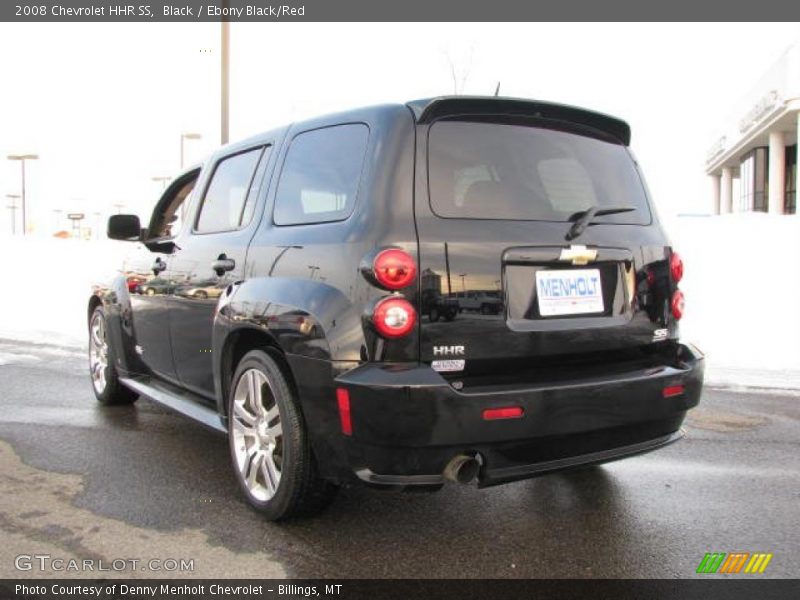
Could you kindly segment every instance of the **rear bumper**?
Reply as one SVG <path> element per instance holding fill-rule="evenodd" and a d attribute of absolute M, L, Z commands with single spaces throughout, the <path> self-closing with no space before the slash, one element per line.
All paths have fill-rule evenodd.
<path fill-rule="evenodd" d="M 394 486 L 435 486 L 443 483 L 442 471 L 453 457 L 461 453 L 480 457 L 479 486 L 486 486 L 579 466 L 610 461 L 659 448 L 681 438 L 680 428 L 687 410 L 697 405 L 702 389 L 704 363 L 702 355 L 691 346 L 680 346 L 679 359 L 672 364 L 622 374 L 554 385 L 532 385 L 523 389 L 459 392 L 427 365 L 363 365 L 336 378 L 335 385 L 349 391 L 353 436 L 346 436 L 342 447 L 348 471 L 370 484 Z M 523 417 L 490 421 L 483 420 L 483 410 L 512 406 L 523 408 Z M 682 394 L 665 395 L 665 388 L 671 388 L 674 394 L 676 386 L 682 386 Z"/>

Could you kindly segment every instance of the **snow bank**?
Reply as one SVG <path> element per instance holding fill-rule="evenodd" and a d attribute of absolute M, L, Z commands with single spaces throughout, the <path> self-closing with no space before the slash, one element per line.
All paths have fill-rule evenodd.
<path fill-rule="evenodd" d="M 696 344 L 707 356 L 707 382 L 717 384 L 800 389 L 800 268 L 800 216 L 774 216 L 756 213 L 710 217 L 683 217 L 667 220 L 665 224 L 675 247 L 684 258 L 685 274 L 681 287 L 686 295 L 686 314 L 681 323 L 682 337 Z M 0 303 L 0 337 L 80 347 L 85 346 L 86 304 L 95 277 L 115 273 L 132 245 L 118 242 L 70 240 L 16 237 L 0 239 L 0 250 L 5 258 L 6 283 Z"/>
<path fill-rule="evenodd" d="M 761 213 L 742 213 L 708 217 L 681 217 L 665 221 L 674 247 L 684 258 L 684 279 L 681 285 L 686 297 L 686 312 L 681 324 L 681 337 L 695 343 L 707 356 L 707 381 L 713 383 L 800 388 L 800 269 L 796 266 L 800 260 L 800 216 L 780 216 Z"/>
<path fill-rule="evenodd" d="M 112 274 L 118 270 L 123 257 L 132 247 L 124 243 L 109 241 L 89 241 L 74 239 L 41 238 L 33 236 L 0 239 L 0 252 L 4 259 L 4 275 L 6 279 L 0 304 L 0 337 L 55 344 L 65 346 L 85 346 L 86 340 L 87 300 L 97 276 Z"/>

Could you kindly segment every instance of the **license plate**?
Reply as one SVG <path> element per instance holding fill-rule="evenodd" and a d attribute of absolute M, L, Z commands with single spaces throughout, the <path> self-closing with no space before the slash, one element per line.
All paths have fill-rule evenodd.
<path fill-rule="evenodd" d="M 541 270 L 536 272 L 536 282 L 539 311 L 542 316 L 549 316 L 594 313 L 599 313 L 604 311 L 600 273 L 599 269 L 577 269 L 573 270 Z"/>

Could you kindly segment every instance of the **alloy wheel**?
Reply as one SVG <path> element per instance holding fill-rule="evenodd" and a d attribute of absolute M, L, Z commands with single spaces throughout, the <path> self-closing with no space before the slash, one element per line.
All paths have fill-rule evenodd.
<path fill-rule="evenodd" d="M 255 500 L 266 502 L 276 494 L 281 478 L 283 462 L 283 435 L 279 409 L 272 388 L 266 375 L 257 368 L 246 370 L 239 379 L 235 388 L 231 416 L 234 453 L 237 467 L 248 492 Z"/>
<path fill-rule="evenodd" d="M 106 336 L 106 326 L 104 317 L 100 312 L 96 312 L 94 315 L 90 324 L 90 338 L 89 342 L 90 354 L 90 371 L 94 388 L 98 394 L 102 394 L 105 390 L 107 383 L 106 375 L 108 364 L 108 348 Z"/>

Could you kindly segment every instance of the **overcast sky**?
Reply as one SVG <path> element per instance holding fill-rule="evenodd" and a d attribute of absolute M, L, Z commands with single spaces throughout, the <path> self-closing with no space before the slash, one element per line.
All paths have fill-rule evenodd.
<path fill-rule="evenodd" d="M 641 162 L 660 212 L 707 212 L 711 194 L 703 170 L 705 154 L 725 116 L 787 47 L 800 38 L 799 24 L 329 24 L 263 23 L 232 25 L 231 140 L 300 118 L 351 107 L 454 93 L 453 64 L 459 93 L 492 94 L 499 80 L 502 94 L 580 105 L 622 117 L 633 126 L 632 148 Z M 181 132 L 201 132 L 203 139 L 186 142 L 187 160 L 199 160 L 219 144 L 219 24 L 2 24 L 0 31 L 0 196 L 20 192 L 19 165 L 3 159 L 9 153 L 37 152 L 41 158 L 28 169 L 28 197 L 37 231 L 51 233 L 58 224 L 54 210 L 109 213 L 117 203 L 128 212 L 147 213 L 162 187 L 150 178 L 174 174 L 178 169 Z M 0 213 L 0 235 L 10 232 L 9 210 Z"/>

